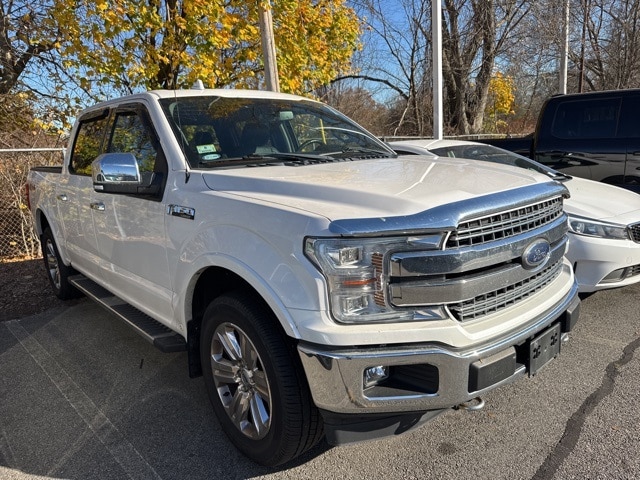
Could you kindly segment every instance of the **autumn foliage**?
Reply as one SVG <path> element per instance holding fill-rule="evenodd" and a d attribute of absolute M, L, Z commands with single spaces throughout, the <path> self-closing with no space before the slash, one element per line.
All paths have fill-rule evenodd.
<path fill-rule="evenodd" d="M 51 21 L 55 23 L 61 35 L 56 46 L 67 67 L 82 71 L 82 86 L 85 90 L 114 89 L 127 92 L 144 89 L 189 87 L 199 78 L 208 87 L 260 88 L 263 80 L 263 69 L 258 18 L 259 1 L 250 2 L 235 0 L 55 0 Z M 293 93 L 309 92 L 349 70 L 351 57 L 358 44 L 360 25 L 358 18 L 344 0 L 278 0 L 272 7 L 280 84 L 282 91 Z"/>
<path fill-rule="evenodd" d="M 485 131 L 501 132 L 507 124 L 506 120 L 509 116 L 514 114 L 515 97 L 514 88 L 515 90 L 513 79 L 498 72 L 491 78 L 489 85 L 489 91 L 485 114 Z"/>

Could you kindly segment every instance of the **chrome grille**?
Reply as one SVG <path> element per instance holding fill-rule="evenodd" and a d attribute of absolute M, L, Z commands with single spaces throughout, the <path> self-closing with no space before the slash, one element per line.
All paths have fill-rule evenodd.
<path fill-rule="evenodd" d="M 640 223 L 636 223 L 636 224 L 629 225 L 628 229 L 632 240 L 637 243 L 640 243 Z"/>
<path fill-rule="evenodd" d="M 445 247 L 449 249 L 481 244 L 514 236 L 540 227 L 550 223 L 563 214 L 563 204 L 561 196 L 541 202 L 463 222 L 458 227 L 450 236 Z M 640 239 L 640 223 L 638 229 L 638 235 Z"/>
<path fill-rule="evenodd" d="M 560 273 L 563 261 L 559 261 L 536 274 L 522 281 L 488 293 L 484 294 L 463 302 L 452 304 L 448 306 L 451 313 L 457 320 L 463 322 L 475 319 L 490 314 L 495 313 L 522 300 L 536 292 L 542 289 L 553 281 Z"/>

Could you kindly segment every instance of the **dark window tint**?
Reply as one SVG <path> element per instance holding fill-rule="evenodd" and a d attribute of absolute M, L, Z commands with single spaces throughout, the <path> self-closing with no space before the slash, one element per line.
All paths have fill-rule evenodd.
<path fill-rule="evenodd" d="M 607 99 L 580 101 L 572 101 L 562 102 L 558 105 L 552 127 L 552 135 L 564 139 L 580 139 L 611 138 L 615 137 L 620 107 L 620 98 L 615 98 Z"/>
<path fill-rule="evenodd" d="M 71 156 L 70 171 L 75 174 L 91 176 L 91 164 L 101 152 L 101 147 L 107 122 L 107 114 L 84 121 L 81 120 Z"/>
<path fill-rule="evenodd" d="M 618 131 L 618 137 L 623 138 L 640 138 L 640 96 L 635 97 L 630 97 L 624 98 L 622 106 L 622 111 Z"/>

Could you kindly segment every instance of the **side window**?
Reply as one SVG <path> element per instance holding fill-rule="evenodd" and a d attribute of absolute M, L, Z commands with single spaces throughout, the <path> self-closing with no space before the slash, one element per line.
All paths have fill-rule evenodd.
<path fill-rule="evenodd" d="M 91 176 L 91 164 L 100 153 L 105 131 L 108 122 L 107 111 L 105 114 L 85 121 L 81 119 L 77 135 L 73 147 L 70 164 L 70 171 L 72 174 Z"/>
<path fill-rule="evenodd" d="M 145 173 L 149 174 L 154 172 L 158 152 L 155 147 L 155 143 L 152 138 L 152 134 L 140 115 L 135 111 L 116 112 L 111 137 L 106 152 L 109 153 L 132 153 L 136 157 L 141 174 L 145 177 Z"/>
<path fill-rule="evenodd" d="M 637 114 L 640 110 L 640 96 L 635 96 L 633 97 L 627 97 L 623 99 L 623 104 L 620 122 L 619 124 L 618 135 L 619 138 L 640 138 L 640 119 Z"/>
<path fill-rule="evenodd" d="M 554 137 L 565 139 L 615 138 L 620 108 L 620 98 L 614 98 L 583 101 L 569 101 L 560 103 L 556 111 L 551 132 Z"/>

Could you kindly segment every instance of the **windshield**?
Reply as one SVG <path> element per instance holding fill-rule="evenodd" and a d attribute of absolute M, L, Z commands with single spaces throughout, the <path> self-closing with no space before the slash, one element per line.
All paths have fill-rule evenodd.
<path fill-rule="evenodd" d="M 555 179 L 571 178 L 559 172 L 532 160 L 517 154 L 494 146 L 481 144 L 471 144 L 469 145 L 459 145 L 436 148 L 430 148 L 429 151 L 440 156 L 455 158 L 463 158 L 475 160 L 480 160 L 509 165 L 532 170 L 546 175 Z"/>
<path fill-rule="evenodd" d="M 332 159 L 386 157 L 396 156 L 385 145 L 346 117 L 334 110 L 317 102 L 275 99 L 236 98 L 215 96 L 196 96 L 161 99 L 160 103 L 192 168 L 209 168 L 281 162 L 285 159 L 322 159 L 327 162 Z"/>

